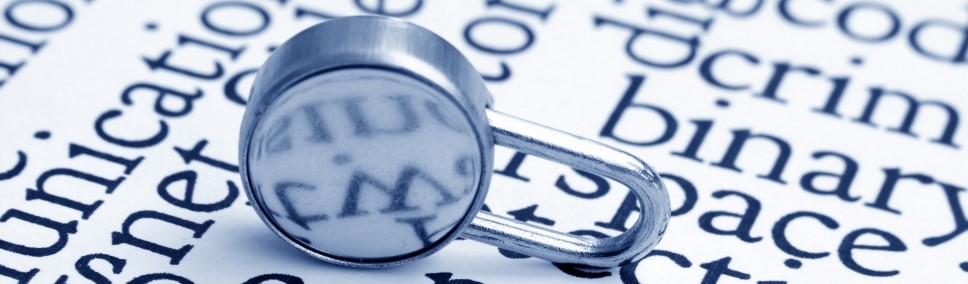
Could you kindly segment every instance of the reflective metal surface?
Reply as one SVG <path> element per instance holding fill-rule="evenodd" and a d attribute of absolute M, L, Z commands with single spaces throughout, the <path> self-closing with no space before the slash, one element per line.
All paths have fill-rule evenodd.
<path fill-rule="evenodd" d="M 461 221 L 475 196 L 479 175 L 481 158 L 476 139 L 459 110 L 434 90 L 407 76 L 391 71 L 368 68 L 354 68 L 327 72 L 305 80 L 285 91 L 267 111 L 253 133 L 248 160 L 250 181 L 254 184 L 257 197 L 274 224 L 307 247 L 342 258 L 392 258 L 418 251 L 438 241 Z"/>
<path fill-rule="evenodd" d="M 656 174 L 642 161 L 617 149 L 488 110 L 490 98 L 479 75 L 455 48 L 436 35 L 413 24 L 382 17 L 363 16 L 330 20 L 303 31 L 276 50 L 257 74 L 242 123 L 240 137 L 240 165 L 244 188 L 259 216 L 279 237 L 313 256 L 331 263 L 357 267 L 384 267 L 416 260 L 433 253 L 460 235 L 517 252 L 557 262 L 600 267 L 617 266 L 641 259 L 662 239 L 670 214 L 668 195 Z M 643 213 L 628 231 L 613 238 L 599 239 L 565 234 L 479 211 L 485 198 L 493 166 L 493 147 L 496 143 L 613 179 L 627 185 L 639 199 Z"/>
<path fill-rule="evenodd" d="M 493 164 L 493 141 L 484 112 L 490 98 L 479 76 L 466 59 L 444 40 L 424 29 L 402 21 L 382 17 L 360 16 L 327 21 L 299 33 L 277 49 L 260 69 L 254 82 L 240 132 L 240 166 L 244 188 L 258 214 L 273 231 L 287 242 L 313 256 L 332 263 L 357 267 L 383 267 L 420 259 L 440 249 L 459 235 L 483 204 Z"/>
<path fill-rule="evenodd" d="M 581 170 L 613 179 L 626 185 L 639 200 L 641 213 L 632 227 L 619 236 L 602 239 L 568 234 L 520 222 L 486 212 L 479 212 L 471 225 L 463 231 L 463 236 L 509 250 L 555 262 L 597 267 L 616 267 L 642 259 L 658 244 L 665 232 L 671 213 L 668 194 L 658 175 L 643 161 L 625 152 L 606 145 L 525 121 L 494 111 L 487 111 L 497 144 L 520 150 L 525 153 L 560 162 Z"/>

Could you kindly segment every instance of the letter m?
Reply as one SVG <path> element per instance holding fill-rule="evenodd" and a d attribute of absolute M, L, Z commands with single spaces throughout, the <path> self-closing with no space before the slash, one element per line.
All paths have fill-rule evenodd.
<path fill-rule="evenodd" d="M 878 87 L 874 87 L 870 89 L 870 97 L 861 116 L 855 119 L 856 122 L 870 125 L 877 126 L 872 120 L 876 110 L 880 104 L 882 97 L 893 97 L 899 99 L 907 103 L 906 112 L 893 112 L 896 113 L 905 113 L 901 123 L 898 127 L 886 129 L 889 131 L 896 132 L 913 137 L 917 137 L 911 129 L 918 114 L 922 106 L 931 106 L 944 111 L 946 115 L 947 119 L 940 137 L 929 141 L 956 148 L 960 147 L 953 141 L 959 122 L 959 115 L 957 110 L 949 104 L 940 101 L 930 100 L 918 100 L 908 94 L 902 92 L 886 90 Z"/>
<path fill-rule="evenodd" d="M 414 166 L 405 166 L 401 172 L 396 181 L 392 186 L 385 183 L 365 172 L 358 170 L 353 173 L 344 201 L 342 210 L 337 216 L 341 218 L 368 214 L 368 212 L 359 208 L 361 190 L 366 186 L 373 188 L 389 197 L 390 202 L 386 208 L 379 210 L 383 213 L 389 213 L 416 210 L 418 207 L 407 205 L 407 199 L 415 180 L 420 179 L 424 181 L 441 196 L 441 200 L 435 204 L 442 205 L 452 203 L 459 199 L 450 193 L 441 183 Z"/>

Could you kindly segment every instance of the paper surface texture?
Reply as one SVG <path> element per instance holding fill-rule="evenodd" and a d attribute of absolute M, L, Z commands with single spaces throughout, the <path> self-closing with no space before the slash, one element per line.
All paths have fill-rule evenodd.
<path fill-rule="evenodd" d="M 615 1 L 496 0 L 492 1 L 336 1 L 172 1 L 66 0 L 58 1 L 3 1 L 0 22 L 0 283 L 473 283 L 685 283 L 968 283 L 968 192 L 968 132 L 962 120 L 968 107 L 968 22 L 964 1 L 679 0 Z M 458 240 L 426 259 L 387 269 L 353 269 L 330 265 L 309 257 L 273 234 L 249 206 L 237 172 L 239 125 L 255 72 L 276 46 L 301 30 L 334 17 L 380 13 L 413 22 L 440 34 L 472 61 L 494 96 L 494 110 L 608 144 L 644 159 L 661 174 L 670 196 L 674 215 L 659 247 L 641 262 L 605 271 L 587 271 L 509 252 L 469 240 Z M 486 208 L 494 213 L 561 231 L 590 236 L 617 235 L 633 223 L 639 211 L 623 185 L 498 146 Z"/>

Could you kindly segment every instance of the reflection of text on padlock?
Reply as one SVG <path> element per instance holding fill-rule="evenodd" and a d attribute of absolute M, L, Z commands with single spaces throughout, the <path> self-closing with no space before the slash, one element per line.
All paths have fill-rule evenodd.
<path fill-rule="evenodd" d="M 272 230 L 289 243 L 318 258 L 333 263 L 359 267 L 383 267 L 415 260 L 429 255 L 460 236 L 551 261 L 596 266 L 617 266 L 643 258 L 661 239 L 670 215 L 668 196 L 656 174 L 640 160 L 614 148 L 546 128 L 486 109 L 491 101 L 479 75 L 455 48 L 429 31 L 411 24 L 388 18 L 364 16 L 332 20 L 307 29 L 285 43 L 267 61 L 256 78 L 240 131 L 240 156 L 243 184 L 257 212 Z M 634 226 L 620 236 L 603 239 L 569 235 L 480 211 L 493 167 L 493 147 L 495 143 L 617 180 L 628 186 L 640 198 L 642 213 Z"/>

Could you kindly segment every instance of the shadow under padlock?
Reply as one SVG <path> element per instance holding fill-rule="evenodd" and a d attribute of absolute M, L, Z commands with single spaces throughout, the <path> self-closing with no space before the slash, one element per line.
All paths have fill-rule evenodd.
<path fill-rule="evenodd" d="M 355 267 L 384 267 L 424 258 L 459 236 L 554 262 L 599 267 L 614 267 L 641 259 L 660 241 L 671 215 L 667 193 L 659 178 L 645 163 L 631 155 L 605 145 L 533 124 L 487 109 L 491 99 L 479 75 L 456 49 L 439 37 L 418 26 L 390 18 L 363 16 L 327 21 L 299 33 L 274 52 L 257 75 L 241 128 L 240 154 L 242 181 L 254 208 L 266 224 L 284 240 L 311 255 L 328 262 Z M 562 233 L 481 211 L 493 168 L 494 143 L 616 180 L 628 186 L 641 201 L 642 214 L 628 231 L 616 237 L 599 239 Z"/>

